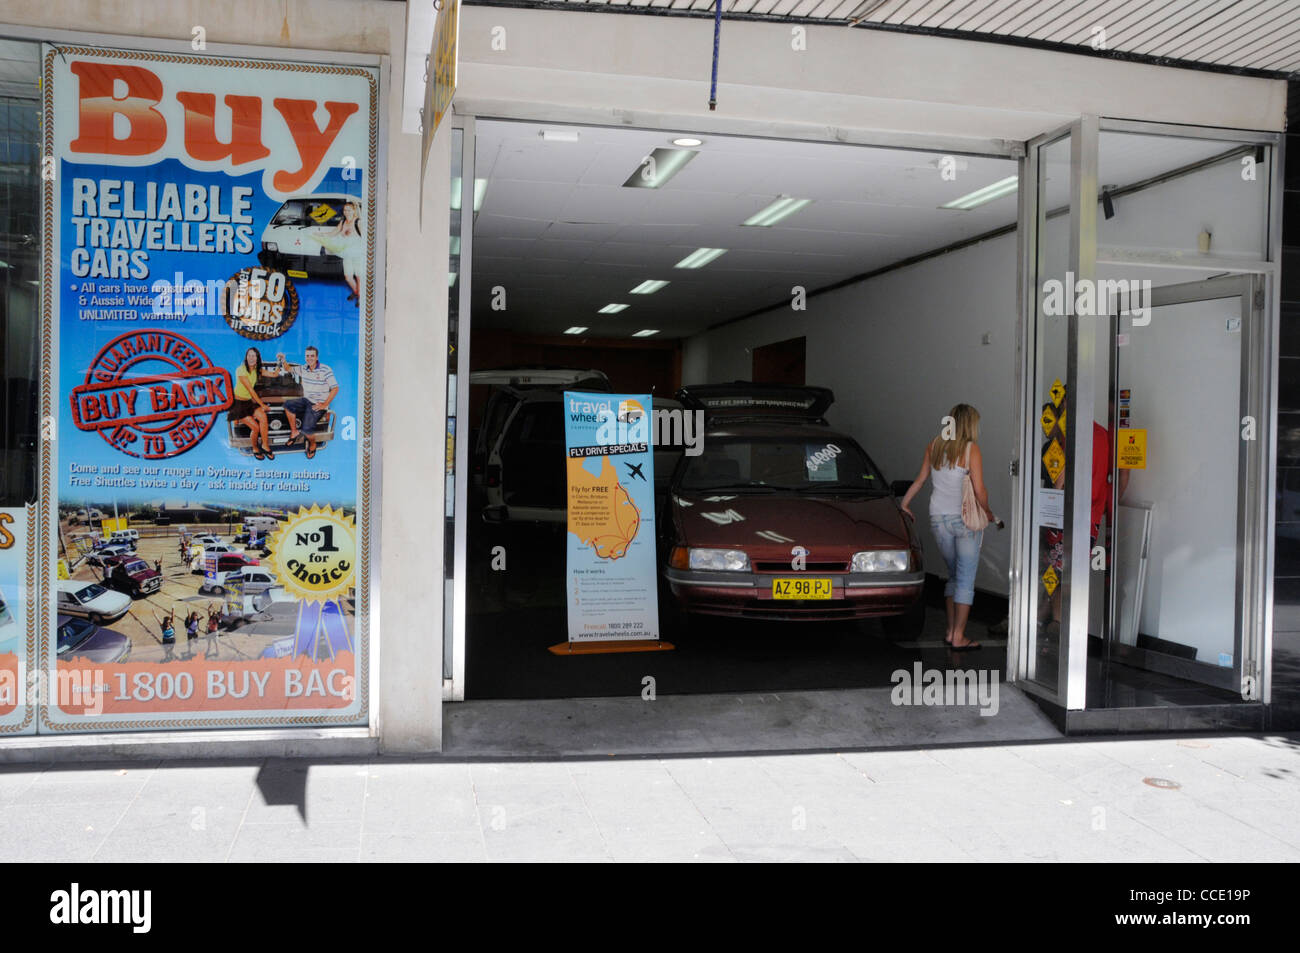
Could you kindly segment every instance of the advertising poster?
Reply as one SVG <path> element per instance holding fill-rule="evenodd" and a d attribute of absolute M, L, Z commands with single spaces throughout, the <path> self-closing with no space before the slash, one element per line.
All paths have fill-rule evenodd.
<path fill-rule="evenodd" d="M 653 456 L 650 439 L 651 395 L 564 392 L 567 483 L 567 606 L 568 634 L 570 642 L 659 638 L 656 580 Z"/>
<path fill-rule="evenodd" d="M 29 518 L 26 508 L 0 508 L 0 734 L 28 733 L 34 730 L 27 692 L 29 621 L 28 609 L 29 563 Z"/>
<path fill-rule="evenodd" d="M 47 235 L 47 314 L 54 331 L 46 357 L 57 429 L 46 474 L 48 548 L 66 561 L 66 579 L 49 566 L 51 624 L 40 645 L 43 657 L 70 689 L 41 708 L 42 730 L 107 730 L 233 726 L 347 725 L 365 723 L 372 340 L 376 307 L 378 77 L 374 69 L 69 47 L 45 48 L 45 197 L 53 219 Z"/>

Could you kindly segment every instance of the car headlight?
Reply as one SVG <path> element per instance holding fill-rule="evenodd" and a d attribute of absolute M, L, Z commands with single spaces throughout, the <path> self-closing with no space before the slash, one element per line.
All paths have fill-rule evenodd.
<path fill-rule="evenodd" d="M 264 250 L 271 252 L 278 252 L 278 243 L 274 242 L 264 242 L 263 245 Z"/>
<path fill-rule="evenodd" d="M 852 559 L 850 572 L 906 572 L 910 562 L 910 553 L 905 550 L 879 550 L 855 553 Z"/>
<path fill-rule="evenodd" d="M 750 567 L 749 558 L 745 552 L 737 550 L 707 549 L 701 549 L 691 548 L 689 552 L 689 568 L 694 570 L 729 571 L 749 571 Z"/>

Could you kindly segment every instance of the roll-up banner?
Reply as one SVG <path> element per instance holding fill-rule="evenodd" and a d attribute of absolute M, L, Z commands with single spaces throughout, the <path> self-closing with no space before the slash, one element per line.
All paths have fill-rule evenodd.
<path fill-rule="evenodd" d="M 46 47 L 43 60 L 46 241 L 46 408 L 57 425 L 44 460 L 41 552 L 46 555 L 49 616 L 41 641 L 42 664 L 58 670 L 70 693 L 41 704 L 41 730 L 127 730 L 233 726 L 353 725 L 366 722 L 372 342 L 380 295 L 376 286 L 378 74 L 373 68 L 74 47 Z M 66 572 L 56 570 L 55 552 L 66 558 Z"/>
<path fill-rule="evenodd" d="M 567 607 L 569 642 L 659 639 L 656 577 L 653 455 L 650 436 L 651 395 L 564 392 L 567 481 Z"/>

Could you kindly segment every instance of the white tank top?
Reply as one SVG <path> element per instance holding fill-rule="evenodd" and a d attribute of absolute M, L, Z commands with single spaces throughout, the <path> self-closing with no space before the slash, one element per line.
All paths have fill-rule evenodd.
<path fill-rule="evenodd" d="M 949 466 L 942 468 L 932 468 L 931 475 L 933 484 L 929 507 L 931 515 L 962 515 L 962 490 L 963 480 L 968 472 L 968 467 Z M 968 444 L 967 460 L 969 464 L 969 446 Z"/>

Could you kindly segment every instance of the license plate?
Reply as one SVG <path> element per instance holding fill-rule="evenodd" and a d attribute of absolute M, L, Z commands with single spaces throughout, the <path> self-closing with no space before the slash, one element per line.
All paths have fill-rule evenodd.
<path fill-rule="evenodd" d="M 809 579 L 800 578 L 794 579 L 772 579 L 772 599 L 815 600 L 828 600 L 832 598 L 832 580 L 819 578 Z"/>

